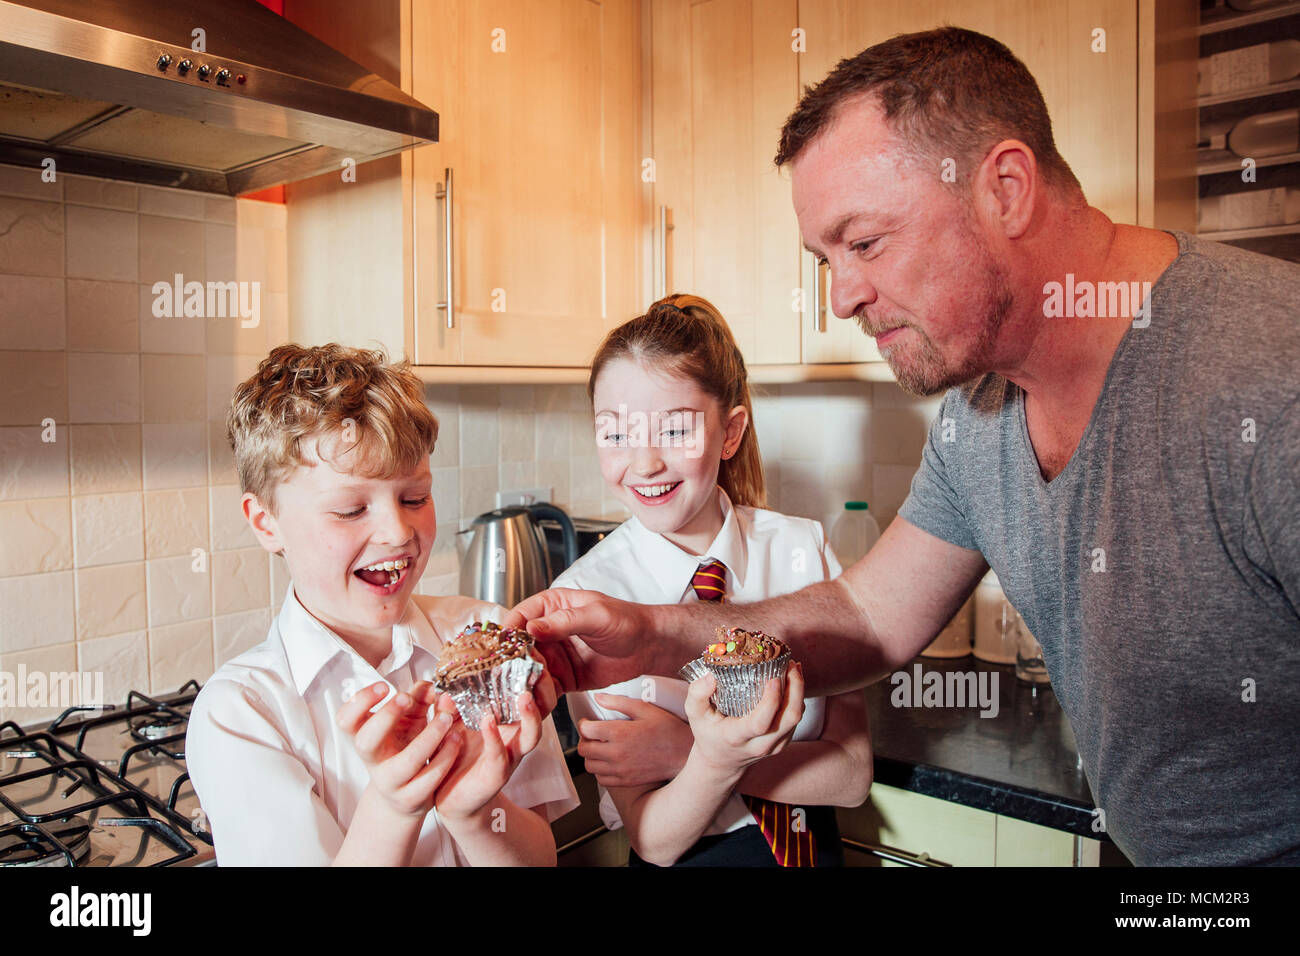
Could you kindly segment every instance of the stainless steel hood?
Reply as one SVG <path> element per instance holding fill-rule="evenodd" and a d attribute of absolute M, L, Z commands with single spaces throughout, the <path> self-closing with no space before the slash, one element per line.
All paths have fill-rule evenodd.
<path fill-rule="evenodd" d="M 384 80 L 252 0 L 0 0 L 0 162 L 39 167 L 53 158 L 56 170 L 234 195 L 341 169 L 346 159 L 360 163 L 438 140 L 438 115 Z"/>

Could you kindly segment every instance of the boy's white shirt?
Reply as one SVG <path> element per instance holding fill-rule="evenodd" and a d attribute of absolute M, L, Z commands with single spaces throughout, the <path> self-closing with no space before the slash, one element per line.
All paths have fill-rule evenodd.
<path fill-rule="evenodd" d="M 718 488 L 719 502 L 724 518 L 723 526 L 703 557 L 690 555 L 659 534 L 648 530 L 635 516 L 628 519 L 559 576 L 551 586 L 600 591 L 612 597 L 644 604 L 673 604 L 699 601 L 690 583 L 700 564 L 719 559 L 728 568 L 726 601 L 736 603 L 751 603 L 791 592 L 838 576 L 842 571 L 818 521 L 745 506 L 734 507 L 724 489 Z M 645 675 L 596 691 L 565 696 L 575 727 L 579 719 L 615 720 L 628 718 L 595 702 L 595 692 L 648 700 L 685 720 L 684 705 L 688 683 L 680 679 Z M 740 795 L 733 794 L 703 834 L 710 837 L 756 823 Z M 793 740 L 818 740 L 824 725 L 825 698 L 806 698 L 804 715 L 796 728 Z M 610 794 L 600 787 L 600 814 L 610 830 L 623 825 Z"/>
<path fill-rule="evenodd" d="M 389 697 L 435 675 L 439 647 L 473 620 L 501 620 L 505 612 L 501 606 L 464 597 L 413 596 L 393 632 L 391 653 L 376 669 L 307 611 L 296 598 L 291 583 L 284 605 L 270 627 L 267 640 L 220 667 L 200 692 L 191 711 L 186 746 L 188 771 L 212 833 L 219 865 L 327 865 L 337 855 L 370 776 L 351 741 L 334 719 L 346 698 L 381 679 L 390 685 Z M 547 717 L 539 745 L 521 761 L 502 792 L 518 806 L 536 810 L 552 821 L 579 805 L 552 719 Z M 433 810 L 423 822 L 411 866 L 463 866 L 468 862 Z"/>

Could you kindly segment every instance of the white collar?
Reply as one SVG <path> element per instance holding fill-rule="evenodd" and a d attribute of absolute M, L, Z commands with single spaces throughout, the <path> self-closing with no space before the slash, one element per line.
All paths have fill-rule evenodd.
<path fill-rule="evenodd" d="M 722 562 L 728 570 L 728 594 L 743 586 L 748 563 L 745 535 L 746 518 L 734 507 L 725 491 L 718 486 L 718 502 L 724 518 L 723 525 L 705 553 L 700 556 L 691 555 L 660 534 L 650 531 L 634 516 L 629 522 L 629 532 L 633 537 L 641 566 L 651 575 L 673 604 L 690 588 L 691 580 L 701 564 L 714 560 Z"/>
<path fill-rule="evenodd" d="M 314 617 L 300 602 L 291 586 L 277 620 L 277 627 L 295 686 L 299 694 L 303 694 L 327 664 L 341 654 L 351 657 L 354 671 L 375 673 L 386 681 L 386 675 L 403 666 L 410 660 L 416 647 L 427 649 L 436 646 L 436 640 L 428 621 L 410 599 L 401 618 L 392 630 L 392 646 L 389 655 L 374 669 L 349 645 L 334 632 Z"/>

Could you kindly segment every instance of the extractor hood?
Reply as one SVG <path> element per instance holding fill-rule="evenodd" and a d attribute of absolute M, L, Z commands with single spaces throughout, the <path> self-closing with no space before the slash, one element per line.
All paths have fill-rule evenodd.
<path fill-rule="evenodd" d="M 0 162 L 47 168 L 53 159 L 56 170 L 231 195 L 237 195 L 379 158 L 438 139 L 438 115 L 386 81 L 252 0 L 0 0 Z"/>

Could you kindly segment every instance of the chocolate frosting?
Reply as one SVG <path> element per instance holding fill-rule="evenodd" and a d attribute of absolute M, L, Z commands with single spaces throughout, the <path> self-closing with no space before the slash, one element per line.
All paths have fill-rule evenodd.
<path fill-rule="evenodd" d="M 525 631 L 513 628 L 502 628 L 494 622 L 474 622 L 466 627 L 455 639 L 442 647 L 439 657 L 439 666 L 435 674 L 435 681 L 440 684 L 492 668 L 506 661 L 528 655 L 533 645 L 533 638 Z"/>
<path fill-rule="evenodd" d="M 747 631 L 737 627 L 719 627 L 716 632 L 717 642 L 708 646 L 701 656 L 709 664 L 727 666 L 754 664 L 762 661 L 773 660 L 789 650 L 781 641 L 760 631 Z"/>

